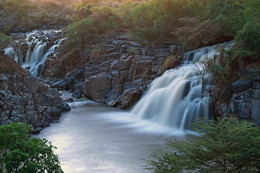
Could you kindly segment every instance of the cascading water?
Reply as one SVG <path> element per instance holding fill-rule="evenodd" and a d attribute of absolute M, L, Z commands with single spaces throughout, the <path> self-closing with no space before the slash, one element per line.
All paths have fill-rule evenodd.
<path fill-rule="evenodd" d="M 39 40 L 33 40 L 32 42 L 28 43 L 29 47 L 27 51 L 25 60 L 22 65 L 23 68 L 28 68 L 32 76 L 37 76 L 41 75 L 42 71 L 44 67 L 45 62 L 48 57 L 49 56 L 54 53 L 55 49 L 66 39 L 64 38 L 54 42 L 54 45 L 47 49 L 47 42 L 46 42 Z M 34 42 L 34 45 L 36 41 L 36 45 L 33 51 L 31 53 L 31 46 Z"/>
<path fill-rule="evenodd" d="M 196 72 L 203 70 L 203 65 L 197 65 L 193 62 L 202 62 L 207 59 L 211 59 L 218 55 L 222 49 L 228 49 L 234 44 L 231 42 L 227 42 L 225 43 L 206 47 L 198 49 L 185 53 L 184 57 L 184 61 L 183 65 L 175 69 L 168 70 L 160 77 L 154 80 L 149 88 L 147 92 L 143 97 L 134 107 L 131 111 L 132 113 L 137 115 L 143 119 L 151 120 L 164 125 L 176 128 L 183 130 L 188 128 L 189 124 L 196 119 L 200 117 L 204 117 L 211 118 L 210 98 L 209 94 L 202 93 L 202 81 L 200 76 Z M 209 75 L 205 75 L 205 80 L 209 79 Z"/>
<path fill-rule="evenodd" d="M 48 46 L 47 37 L 43 36 L 40 38 L 36 37 L 38 31 L 34 31 L 34 32 L 27 34 L 25 40 L 28 46 L 28 48 L 25 55 L 22 56 L 24 56 L 22 61 L 21 64 L 22 67 L 28 69 L 32 76 L 40 76 L 44 67 L 45 62 L 48 57 L 49 56 L 54 53 L 55 49 L 62 44 L 65 39 L 66 38 L 56 40 L 53 45 L 49 49 Z M 5 54 L 11 57 L 16 61 L 18 62 L 18 58 L 19 58 L 17 54 L 12 47 L 9 47 L 5 49 Z M 45 34 L 49 31 L 44 31 L 46 32 L 41 32 L 41 34 Z M 50 31 L 53 32 L 57 32 L 55 31 Z M 56 31 L 59 32 L 61 31 Z"/>

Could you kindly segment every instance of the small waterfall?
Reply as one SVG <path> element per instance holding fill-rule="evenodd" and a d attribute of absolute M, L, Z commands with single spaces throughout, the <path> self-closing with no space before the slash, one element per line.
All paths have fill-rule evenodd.
<path fill-rule="evenodd" d="M 54 53 L 55 49 L 62 44 L 65 39 L 66 38 L 56 40 L 53 45 L 49 48 L 48 47 L 48 37 L 44 36 L 50 33 L 52 33 L 56 34 L 62 31 L 49 30 L 51 31 L 37 31 L 36 29 L 36 31 L 29 33 L 26 34 L 25 43 L 27 43 L 28 47 L 27 51 L 23 57 L 21 66 L 24 68 L 28 69 L 32 76 L 36 76 L 36 77 L 40 76 L 44 67 L 45 62 L 48 57 L 49 56 Z M 18 58 L 19 58 L 12 47 L 7 47 L 5 50 L 5 54 L 11 57 L 18 62 Z"/>
<path fill-rule="evenodd" d="M 65 40 L 64 38 L 55 41 L 53 46 L 51 46 L 48 50 L 47 47 L 47 42 L 45 42 L 37 40 L 36 42 L 37 42 L 35 47 L 33 51 L 31 53 L 31 45 L 36 43 L 34 39 L 32 42 L 28 43 L 29 47 L 27 51 L 25 61 L 22 66 L 24 68 L 28 68 L 32 76 L 40 76 L 44 67 L 45 62 L 48 57 L 49 56 L 54 53 L 55 49 Z"/>
<path fill-rule="evenodd" d="M 234 44 L 231 42 L 226 42 L 228 43 L 219 44 L 212 46 L 205 47 L 188 52 L 184 53 L 184 61 L 183 65 L 177 68 L 166 71 L 162 76 L 157 78 L 153 81 L 146 94 L 142 98 L 134 107 L 131 111 L 132 113 L 137 115 L 143 119 L 154 121 L 163 125 L 172 127 L 177 128 L 183 130 L 189 128 L 189 124 L 196 119 L 200 117 L 205 117 L 210 118 L 212 114 L 211 109 L 210 98 L 209 94 L 202 94 L 202 82 L 200 78 L 195 72 L 199 70 L 203 70 L 203 65 L 198 66 L 191 62 L 202 62 L 207 59 L 211 59 L 218 55 L 222 49 L 226 49 L 230 48 Z M 210 76 L 206 75 L 205 80 Z"/>

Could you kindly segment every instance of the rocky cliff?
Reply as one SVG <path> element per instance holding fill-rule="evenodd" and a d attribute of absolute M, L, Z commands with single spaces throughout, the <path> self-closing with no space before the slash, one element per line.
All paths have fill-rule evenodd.
<path fill-rule="evenodd" d="M 129 108 L 140 99 L 141 95 L 152 81 L 154 79 L 164 72 L 165 70 L 162 66 L 168 55 L 177 54 L 178 49 L 176 45 L 172 44 L 161 44 L 149 46 L 145 46 L 138 43 L 128 36 L 124 35 L 116 35 L 114 36 L 108 36 L 100 38 L 95 42 L 99 43 L 91 47 L 85 48 L 83 52 L 77 57 L 79 63 L 75 63 L 75 59 L 70 62 L 64 62 L 62 63 L 54 57 L 47 60 L 44 73 L 45 77 L 51 77 L 55 76 L 52 68 L 57 64 L 64 64 L 64 68 L 71 69 L 73 65 L 71 64 L 77 64 L 72 71 L 66 74 L 63 80 L 54 80 L 50 83 L 52 87 L 64 89 L 74 90 L 74 96 L 79 97 L 83 95 L 91 99 L 111 106 L 115 106 L 121 108 Z"/>
<path fill-rule="evenodd" d="M 142 94 L 153 80 L 160 75 L 166 70 L 162 65 L 168 57 L 173 55 L 179 62 L 182 52 L 175 43 L 164 44 L 142 45 L 133 40 L 130 36 L 120 33 L 116 35 L 111 35 L 101 36 L 93 41 L 90 40 L 90 44 L 84 48 L 84 51 L 78 52 L 74 50 L 72 52 L 74 56 L 70 55 L 70 59 L 59 57 L 49 57 L 45 65 L 44 76 L 52 78 L 56 76 L 57 72 L 53 67 L 58 67 L 54 65 L 60 64 L 63 68 L 57 68 L 59 74 L 62 70 L 65 74 L 64 79 L 48 81 L 52 87 L 73 91 L 73 96 L 78 97 L 85 96 L 90 99 L 107 104 L 107 105 L 128 109 L 139 100 Z M 256 78 L 254 81 L 244 83 L 238 82 L 233 84 L 233 94 L 232 101 L 225 106 L 225 111 L 220 110 L 228 114 L 235 114 L 242 118 L 255 121 L 260 120 L 259 113 L 260 102 L 259 95 L 259 82 Z"/>
<path fill-rule="evenodd" d="M 19 67 L 17 63 L 12 60 L 8 57 L 1 55 L 0 58 L 0 125 L 7 124 L 13 122 L 23 122 L 32 125 L 35 133 L 47 126 L 54 120 L 58 120 L 61 115 L 61 112 L 70 110 L 69 106 L 59 97 L 59 92 L 55 89 L 51 89 L 46 85 L 39 82 L 37 78 L 30 76 L 27 71 Z"/>
<path fill-rule="evenodd" d="M 260 81 L 258 80 L 240 80 L 238 81 L 237 81 L 232 84 L 233 96 L 231 102 L 231 112 L 234 114 L 238 115 L 240 118 L 255 121 L 260 125 Z"/>

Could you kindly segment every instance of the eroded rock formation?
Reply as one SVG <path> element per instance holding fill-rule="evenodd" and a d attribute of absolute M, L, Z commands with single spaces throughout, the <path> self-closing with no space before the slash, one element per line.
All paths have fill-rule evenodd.
<path fill-rule="evenodd" d="M 14 122 L 23 122 L 32 125 L 35 133 L 47 126 L 54 120 L 58 120 L 61 115 L 61 112 L 68 111 L 70 110 L 69 106 L 59 97 L 59 93 L 57 89 L 51 89 L 46 85 L 38 81 L 38 79 L 29 75 L 25 70 L 19 67 L 17 63 L 12 60 L 8 57 L 1 55 L 0 59 L 0 125 L 8 124 Z"/>

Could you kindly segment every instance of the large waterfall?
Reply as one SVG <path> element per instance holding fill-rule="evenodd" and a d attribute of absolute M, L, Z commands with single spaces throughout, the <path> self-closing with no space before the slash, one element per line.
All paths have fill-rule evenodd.
<path fill-rule="evenodd" d="M 44 67 L 45 62 L 48 57 L 49 56 L 54 53 L 56 48 L 60 45 L 61 45 L 65 38 L 56 40 L 52 46 L 48 47 L 48 37 L 44 35 L 50 32 L 61 32 L 58 30 L 52 30 L 50 31 L 44 31 L 38 32 L 40 31 L 35 31 L 31 33 L 26 34 L 24 41 L 28 47 L 28 48 L 25 54 L 23 54 L 19 48 L 15 48 L 17 49 L 17 51 L 12 47 L 11 46 L 6 48 L 5 50 L 5 54 L 12 57 L 15 61 L 20 62 L 20 65 L 24 68 L 28 69 L 32 76 L 40 76 Z"/>
<path fill-rule="evenodd" d="M 219 44 L 212 46 L 205 47 L 188 52 L 185 53 L 183 63 L 180 67 L 166 71 L 162 76 L 153 81 L 147 92 L 131 111 L 132 113 L 137 115 L 143 119 L 147 119 L 165 125 L 183 130 L 188 128 L 189 124 L 196 119 L 200 117 L 204 117 L 211 118 L 212 114 L 211 110 L 210 97 L 209 93 L 202 93 L 202 81 L 197 72 L 205 70 L 203 67 L 203 62 L 208 59 L 211 59 L 218 55 L 222 49 L 229 49 L 234 44 L 231 42 L 227 42 L 225 43 Z M 209 75 L 205 76 L 206 84 L 206 89 L 210 83 L 209 79 Z"/>

